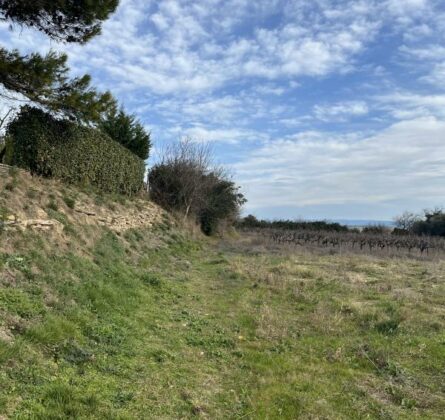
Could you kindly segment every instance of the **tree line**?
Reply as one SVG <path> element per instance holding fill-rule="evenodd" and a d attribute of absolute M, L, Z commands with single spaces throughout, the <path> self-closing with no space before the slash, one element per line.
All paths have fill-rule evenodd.
<path fill-rule="evenodd" d="M 445 212 L 440 207 L 432 210 L 424 210 L 423 214 L 421 215 L 410 212 L 405 212 L 401 215 L 394 218 L 395 227 L 393 229 L 386 226 L 377 224 L 365 226 L 361 229 L 349 227 L 335 222 L 321 221 L 289 220 L 264 220 L 256 218 L 253 214 L 237 220 L 237 227 L 246 230 L 257 230 L 266 229 L 276 231 L 302 231 L 325 232 L 338 232 L 361 233 L 374 235 L 385 234 L 390 234 L 398 236 L 434 236 L 445 237 Z"/>
<path fill-rule="evenodd" d="M 320 221 L 288 220 L 271 220 L 273 221 L 258 219 L 253 215 L 251 214 L 237 221 L 237 226 L 242 229 L 246 228 L 273 229 L 296 230 L 332 231 L 339 232 L 345 232 L 349 230 L 347 226 L 334 222 Z"/>

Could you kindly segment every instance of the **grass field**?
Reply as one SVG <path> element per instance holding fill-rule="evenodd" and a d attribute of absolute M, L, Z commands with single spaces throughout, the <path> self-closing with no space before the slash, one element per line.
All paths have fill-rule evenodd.
<path fill-rule="evenodd" d="M 167 222 L 152 231 L 130 231 L 119 236 L 104 229 L 95 231 L 96 240 L 83 243 L 81 237 L 89 233 L 69 229 L 71 236 L 63 247 L 56 247 L 50 240 L 28 232 L 1 238 L 11 251 L 0 254 L 0 419 L 73 419 L 228 418 L 241 419 L 310 418 L 442 418 L 445 411 L 445 262 L 381 258 L 362 255 L 321 255 L 299 252 L 280 253 L 254 247 L 237 238 L 225 242 L 194 240 Z"/>

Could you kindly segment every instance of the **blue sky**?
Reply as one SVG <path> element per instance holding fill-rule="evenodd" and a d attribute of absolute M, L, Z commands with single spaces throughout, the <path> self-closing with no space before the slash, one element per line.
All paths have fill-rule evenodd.
<path fill-rule="evenodd" d="M 445 1 L 434 0 L 121 0 L 117 13 L 104 24 L 102 35 L 85 46 L 57 44 L 30 30 L 0 26 L 0 44 L 26 52 L 36 50 L 43 53 L 51 48 L 68 52 L 73 74 L 91 73 L 95 87 L 112 91 L 130 112 L 135 113 L 152 132 L 157 151 L 167 142 L 183 137 L 211 143 L 219 161 L 227 164 L 249 201 L 244 211 L 262 217 L 357 219 L 389 219 L 405 210 L 417 211 L 444 204 L 445 190 Z"/>

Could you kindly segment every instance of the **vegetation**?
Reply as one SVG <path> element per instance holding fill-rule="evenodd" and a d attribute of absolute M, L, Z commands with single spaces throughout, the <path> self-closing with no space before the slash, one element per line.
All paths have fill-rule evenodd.
<path fill-rule="evenodd" d="M 261 229 L 244 229 L 242 233 L 262 238 L 272 243 L 297 247 L 302 247 L 306 249 L 330 249 L 330 252 L 335 253 L 356 251 L 361 252 L 377 252 L 388 256 L 404 254 L 430 255 L 443 256 L 445 249 L 445 241 L 441 238 L 437 238 L 430 236 L 406 235 L 401 235 L 397 231 L 392 233 L 386 232 L 379 232 L 353 231 L 345 232 L 305 230 Z"/>
<path fill-rule="evenodd" d="M 126 114 L 122 107 L 119 111 L 116 106 L 112 106 L 105 114 L 99 125 L 99 129 L 109 136 L 110 138 L 119 143 L 139 157 L 144 160 L 148 159 L 151 146 L 150 133 L 147 133 L 141 122 L 137 121 L 135 116 Z"/>
<path fill-rule="evenodd" d="M 8 140 L 6 158 L 8 163 L 29 170 L 34 174 L 61 179 L 71 183 L 80 183 L 84 185 L 93 185 L 104 191 L 120 193 L 130 195 L 137 193 L 142 189 L 145 167 L 143 161 L 96 129 L 83 127 L 67 121 L 57 120 L 44 112 L 34 108 L 24 107 L 18 117 L 9 124 L 7 132 Z"/>
<path fill-rule="evenodd" d="M 214 234 L 222 224 L 232 223 L 236 220 L 240 208 L 246 201 L 236 185 L 229 178 L 222 169 L 213 166 L 211 153 L 207 146 L 195 144 L 189 140 L 185 140 L 174 145 L 166 151 L 160 162 L 151 169 L 149 176 L 150 196 L 158 204 L 168 210 L 182 214 L 184 219 L 191 218 L 201 226 L 202 231 L 208 235 Z"/>
<path fill-rule="evenodd" d="M 398 229 L 397 233 L 402 234 L 412 234 L 424 236 L 436 236 L 445 237 L 445 214 L 443 210 L 439 208 L 432 210 L 424 210 L 424 217 L 408 212 L 406 212 L 395 218 L 397 229 Z"/>
<path fill-rule="evenodd" d="M 101 22 L 107 19 L 116 8 L 118 4 L 118 0 L 103 0 L 99 2 L 94 2 L 86 0 L 41 0 L 37 1 L 21 0 L 0 0 L 0 13 L 4 18 L 15 24 L 34 28 L 44 33 L 54 40 L 60 41 L 84 43 L 100 33 L 101 26 Z"/>
<path fill-rule="evenodd" d="M 10 418 L 73 419 L 196 418 L 440 418 L 445 408 L 443 335 L 444 261 L 370 257 L 365 255 L 323 255 L 276 249 L 245 236 L 222 243 L 200 238 L 193 239 L 167 218 L 153 229 L 130 230 L 119 235 L 98 226 L 75 225 L 61 234 L 5 231 L 0 246 L 0 415 Z M 68 193 L 55 191 L 56 199 Z M 63 220 L 62 207 L 55 213 Z"/>
<path fill-rule="evenodd" d="M 90 87 L 90 76 L 88 75 L 72 79 L 68 78 L 67 56 L 58 54 L 54 52 L 50 52 L 44 57 L 39 54 L 21 55 L 17 50 L 10 52 L 0 47 L 0 83 L 10 94 L 6 93 L 1 95 L 10 99 L 16 99 L 17 94 L 23 95 L 29 101 L 43 107 L 47 110 L 56 114 L 60 114 L 83 123 L 88 123 L 98 121 L 101 115 L 114 101 L 110 93 L 100 94 Z"/>
<path fill-rule="evenodd" d="M 271 221 L 258 219 L 252 215 L 248 215 L 237 222 L 237 227 L 244 229 L 274 229 L 297 230 L 331 231 L 338 232 L 347 232 L 349 227 L 336 223 L 324 221 L 314 221 L 292 220 L 277 220 Z"/>
<path fill-rule="evenodd" d="M 412 227 L 412 231 L 417 234 L 421 235 L 425 235 L 438 236 L 445 237 L 445 214 L 442 210 L 439 209 L 431 211 L 425 211 L 424 220 L 420 220 L 415 222 Z"/>
<path fill-rule="evenodd" d="M 114 101 L 110 93 L 99 94 L 90 85 L 90 76 L 86 75 L 72 79 L 68 78 L 67 56 L 52 51 L 45 56 L 35 53 L 27 55 L 21 55 L 17 50 L 9 51 L 0 47 L 0 83 L 6 91 L 1 95 L 11 99 L 26 99 L 43 107 L 52 113 L 60 114 L 83 123 L 98 122 L 100 115 L 112 105 Z M 53 39 L 60 41 L 84 43 L 100 32 L 101 22 L 107 19 L 117 6 L 119 0 L 107 0 L 99 2 L 94 2 L 83 0 L 48 0 L 38 1 L 16 0 L 0 0 L 0 18 L 14 24 L 31 27 L 43 32 Z"/>
<path fill-rule="evenodd" d="M 23 55 L 17 50 L 10 51 L 0 47 L 0 84 L 4 88 L 0 96 L 12 100 L 26 102 L 44 110 L 56 118 L 74 121 L 79 125 L 99 128 L 106 134 L 144 160 L 148 158 L 150 147 L 150 136 L 135 118 L 126 114 L 123 110 L 117 111 L 117 102 L 109 92 L 99 93 L 90 84 L 91 79 L 89 75 L 70 78 L 67 63 L 67 55 L 50 51 L 46 56 L 36 53 Z M 52 39 L 60 42 L 85 43 L 100 32 L 102 22 L 114 12 L 118 4 L 118 0 L 106 0 L 98 2 L 83 0 L 32 1 L 22 0 L 0 0 L 0 19 L 15 25 L 31 27 L 44 33 Z M 4 161 L 6 152 L 3 138 L 0 138 L 0 162 Z M 0 129 L 12 113 L 12 107 L 0 122 Z M 126 159 L 124 155 L 116 165 L 119 166 Z M 128 190 L 134 190 L 131 185 Z"/>
<path fill-rule="evenodd" d="M 0 83 L 13 98 L 18 94 L 44 109 L 25 107 L 7 127 L 5 149 L 0 142 L 0 159 L 38 175 L 57 178 L 87 189 L 91 184 L 102 192 L 88 195 L 72 186 L 61 187 L 56 181 L 28 177 L 25 195 L 22 175 L 14 167 L 0 182 L 0 418 L 64 419 L 209 418 L 441 418 L 445 410 L 443 375 L 445 368 L 443 304 L 445 297 L 443 253 L 445 249 L 445 215 L 441 210 L 426 212 L 423 220 L 404 214 L 394 235 L 379 226 L 352 232 L 336 222 L 262 221 L 250 215 L 237 223 L 241 233 L 229 239 L 211 239 L 188 231 L 157 207 L 146 212 L 149 202 L 119 195 L 133 196 L 142 189 L 146 158 L 150 151 L 150 136 L 135 117 L 124 112 L 109 93 L 101 94 L 91 88 L 89 76 L 69 79 L 65 56 L 54 53 L 23 55 L 0 48 Z M 148 175 L 152 199 L 166 209 L 196 222 L 207 236 L 235 223 L 245 199 L 225 171 L 213 164 L 209 148 L 187 141 L 173 145 Z M 62 0 L 50 1 L 0 0 L 0 15 L 9 22 L 38 29 L 57 41 L 85 43 L 99 32 L 101 23 L 116 9 L 119 0 Z M 138 228 L 129 229 L 129 214 L 136 214 Z M 49 220 L 18 220 L 29 215 Z M 93 216 L 95 223 L 83 223 Z"/>

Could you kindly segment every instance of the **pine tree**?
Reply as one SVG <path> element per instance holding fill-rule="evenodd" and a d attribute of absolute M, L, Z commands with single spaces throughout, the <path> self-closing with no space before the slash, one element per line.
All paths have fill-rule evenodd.
<path fill-rule="evenodd" d="M 93 1 L 89 0 L 0 0 L 0 14 L 4 16 L 4 19 L 14 24 L 31 27 L 43 32 L 51 38 L 58 41 L 85 43 L 100 32 L 101 26 L 101 22 L 105 20 L 114 12 L 117 7 L 119 0 L 97 0 Z"/>
<path fill-rule="evenodd" d="M 116 102 L 109 92 L 101 94 L 91 87 L 89 75 L 72 79 L 68 78 L 67 55 L 51 52 L 44 56 L 37 54 L 21 55 L 17 50 L 9 51 L 0 47 L 0 83 L 5 89 L 0 95 L 15 100 L 18 94 L 23 96 L 33 103 L 41 106 L 48 111 L 85 123 L 97 123 L 103 113 Z M 117 7 L 118 0 L 4 0 L 0 0 L 0 19 L 19 25 L 31 27 L 43 32 L 51 38 L 59 41 L 84 43 L 100 32 L 101 24 Z"/>
<path fill-rule="evenodd" d="M 118 110 L 117 106 L 111 106 L 98 127 L 111 138 L 121 144 L 125 147 L 144 160 L 148 158 L 151 146 L 150 133 L 147 133 L 142 124 L 137 120 L 135 116 L 126 114 L 122 108 Z"/>

